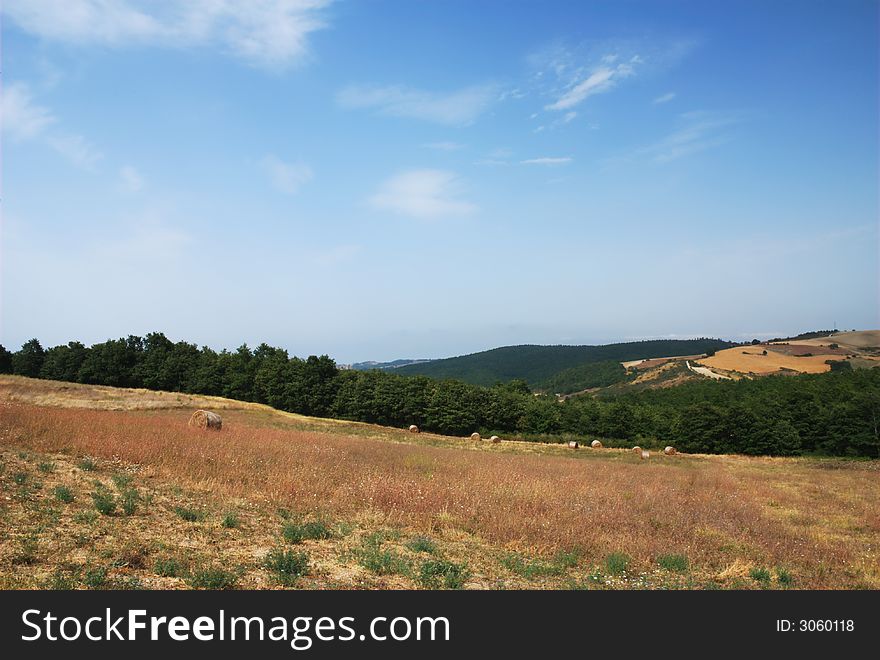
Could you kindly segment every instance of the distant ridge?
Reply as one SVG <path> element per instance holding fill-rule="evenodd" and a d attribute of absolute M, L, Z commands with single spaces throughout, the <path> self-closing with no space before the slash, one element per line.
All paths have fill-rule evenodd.
<path fill-rule="evenodd" d="M 561 372 L 590 363 L 606 361 L 626 361 L 657 357 L 700 354 L 735 346 L 733 342 L 710 338 L 701 338 L 686 340 L 655 340 L 599 345 L 559 345 L 553 346 L 531 345 L 508 346 L 456 357 L 419 362 L 395 368 L 395 372 L 404 375 L 421 375 L 442 379 L 454 379 L 478 385 L 490 386 L 499 382 L 507 382 L 518 379 L 524 380 L 533 388 L 538 387 Z"/>
<path fill-rule="evenodd" d="M 347 367 L 353 370 L 366 371 L 375 369 L 382 370 L 386 370 L 395 369 L 406 366 L 431 361 L 427 359 L 398 359 L 393 361 L 387 362 L 369 361 L 354 363 Z"/>

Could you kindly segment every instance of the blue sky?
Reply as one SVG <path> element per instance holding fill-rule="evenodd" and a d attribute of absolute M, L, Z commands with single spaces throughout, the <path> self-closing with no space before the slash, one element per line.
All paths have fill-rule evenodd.
<path fill-rule="evenodd" d="M 34 335 L 48 345 L 79 339 L 87 343 L 152 330 L 218 348 L 266 341 L 300 355 L 327 353 L 341 361 L 446 356 L 515 343 L 594 343 L 652 337 L 720 336 L 739 340 L 829 327 L 878 328 L 878 5 L 874 2 L 565 2 L 266 0 L 250 3 L 111 0 L 5 0 L 3 13 L 2 280 L 0 343 L 15 348 Z"/>

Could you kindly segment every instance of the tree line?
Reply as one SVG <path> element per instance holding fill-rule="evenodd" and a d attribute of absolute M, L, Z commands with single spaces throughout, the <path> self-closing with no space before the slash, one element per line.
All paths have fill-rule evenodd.
<path fill-rule="evenodd" d="M 29 340 L 14 354 L 0 345 L 0 372 L 74 382 L 213 395 L 268 404 L 282 410 L 322 417 L 332 417 L 398 427 L 416 424 L 425 431 L 463 436 L 475 431 L 561 441 L 572 437 L 600 437 L 608 445 L 658 447 L 668 444 L 689 452 L 783 455 L 814 454 L 841 456 L 878 456 L 880 452 L 880 369 L 861 369 L 809 375 L 769 377 L 736 381 L 697 381 L 670 388 L 619 393 L 610 398 L 577 397 L 561 402 L 551 395 L 535 395 L 524 380 L 514 380 L 488 387 L 381 371 L 340 370 L 329 356 L 291 357 L 286 350 L 261 344 L 254 349 L 244 345 L 233 351 L 217 351 L 185 342 L 173 342 L 160 332 L 86 345 L 76 342 L 44 349 L 37 339 Z"/>

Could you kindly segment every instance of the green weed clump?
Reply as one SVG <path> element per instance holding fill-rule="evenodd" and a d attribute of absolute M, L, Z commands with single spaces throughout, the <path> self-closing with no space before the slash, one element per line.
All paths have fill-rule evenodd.
<path fill-rule="evenodd" d="M 406 544 L 409 549 L 415 552 L 421 552 L 429 554 L 434 554 L 437 550 L 437 546 L 433 540 L 424 536 L 415 536 Z"/>
<path fill-rule="evenodd" d="M 98 467 L 95 461 L 89 458 L 84 458 L 77 463 L 77 465 L 81 470 L 86 471 L 93 471 Z"/>
<path fill-rule="evenodd" d="M 34 535 L 21 539 L 19 543 L 19 547 L 12 556 L 11 561 L 12 565 L 32 565 L 38 562 L 38 538 Z"/>
<path fill-rule="evenodd" d="M 579 559 L 579 553 L 575 551 L 560 551 L 549 561 L 538 559 L 531 559 L 512 553 L 504 556 L 501 560 L 502 565 L 516 574 L 527 579 L 550 576 L 556 576 L 564 574 L 567 570 L 576 566 Z"/>
<path fill-rule="evenodd" d="M 750 570 L 749 576 L 763 588 L 769 587 L 772 577 L 770 572 L 768 569 L 761 567 L 756 567 Z"/>
<path fill-rule="evenodd" d="M 277 549 L 270 552 L 267 556 L 264 563 L 265 568 L 270 571 L 276 582 L 284 586 L 293 586 L 300 577 L 309 574 L 309 556 L 304 552 L 299 552 Z"/>
<path fill-rule="evenodd" d="M 662 568 L 668 571 L 682 573 L 688 572 L 688 560 L 684 555 L 676 554 L 666 554 L 658 557 L 657 560 L 657 564 Z"/>
<path fill-rule="evenodd" d="M 627 554 L 620 552 L 615 552 L 608 555 L 605 560 L 605 564 L 606 572 L 611 575 L 618 575 L 626 572 L 631 560 Z"/>
<path fill-rule="evenodd" d="M 191 587 L 198 589 L 219 590 L 233 589 L 237 585 L 238 577 L 236 573 L 217 567 L 208 567 L 194 571 L 188 581 Z"/>
<path fill-rule="evenodd" d="M 161 558 L 156 560 L 154 567 L 154 572 L 158 575 L 164 577 L 183 577 L 186 573 L 185 565 L 173 558 Z"/>
<path fill-rule="evenodd" d="M 410 570 L 410 564 L 395 551 L 381 548 L 384 537 L 382 534 L 375 533 L 367 536 L 363 541 L 360 548 L 354 553 L 359 564 L 368 570 L 378 575 L 403 574 L 408 574 Z"/>
<path fill-rule="evenodd" d="M 777 567 L 777 583 L 784 588 L 788 588 L 794 585 L 794 579 L 792 575 L 789 571 L 781 567 Z"/>
<path fill-rule="evenodd" d="M 91 493 L 95 509 L 102 515 L 110 516 L 114 514 L 116 509 L 116 503 L 114 495 L 104 487 L 99 485 L 94 492 Z"/>
<path fill-rule="evenodd" d="M 58 485 L 54 490 L 54 496 L 56 500 L 65 503 L 70 503 L 74 500 L 74 496 L 72 491 L 68 486 Z"/>
<path fill-rule="evenodd" d="M 100 567 L 89 567 L 84 571 L 82 581 L 85 586 L 90 589 L 102 589 L 107 583 L 107 568 L 98 566 Z"/>
<path fill-rule="evenodd" d="M 416 580 L 420 586 L 430 589 L 444 588 L 449 589 L 461 589 L 469 576 L 469 571 L 465 563 L 460 564 L 444 560 L 427 560 L 420 567 Z"/>
<path fill-rule="evenodd" d="M 121 497 L 123 512 L 126 516 L 130 516 L 134 514 L 141 499 L 136 489 L 132 488 L 127 488 L 122 493 Z"/>
<path fill-rule="evenodd" d="M 190 522 L 200 522 L 206 520 L 207 514 L 203 511 L 192 508 L 180 506 L 174 507 L 174 512 L 183 520 Z"/>
<path fill-rule="evenodd" d="M 298 544 L 306 540 L 321 540 L 331 538 L 332 534 L 331 530 L 324 522 L 317 521 L 302 523 L 287 523 L 282 530 L 282 535 L 289 543 Z"/>

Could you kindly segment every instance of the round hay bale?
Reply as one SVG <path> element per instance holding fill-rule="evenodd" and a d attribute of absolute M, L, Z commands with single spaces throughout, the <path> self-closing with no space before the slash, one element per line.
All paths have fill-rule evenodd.
<path fill-rule="evenodd" d="M 419 427 L 413 424 L 408 427 L 409 432 L 417 434 L 420 433 Z"/>
<path fill-rule="evenodd" d="M 667 455 L 673 455 L 677 453 L 676 449 L 672 446 L 666 446 L 664 449 L 664 454 Z"/>
<path fill-rule="evenodd" d="M 576 441 L 569 441 L 568 443 L 568 447 L 572 449 L 578 449 L 579 445 L 580 444 Z"/>
<path fill-rule="evenodd" d="M 641 454 L 642 448 L 639 446 L 634 446 L 631 451 L 636 454 L 639 455 Z"/>
<path fill-rule="evenodd" d="M 471 434 L 471 440 L 478 441 L 482 440 L 481 439 L 481 435 L 477 432 L 475 432 Z"/>
<path fill-rule="evenodd" d="M 650 453 L 646 450 L 642 450 L 640 454 L 640 458 L 643 460 L 647 459 L 650 457 Z"/>
<path fill-rule="evenodd" d="M 501 442 L 501 438 L 496 435 L 492 435 L 489 440 L 493 443 L 499 443 Z"/>
<path fill-rule="evenodd" d="M 598 440 L 593 440 L 590 446 L 595 449 L 598 449 L 603 448 L 603 444 Z"/>
<path fill-rule="evenodd" d="M 193 413 L 188 423 L 190 426 L 203 429 L 217 430 L 218 432 L 222 427 L 222 419 L 220 415 L 210 411 L 198 410 Z"/>

